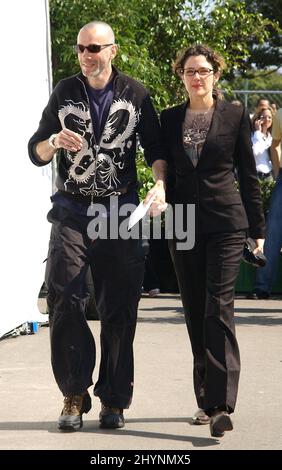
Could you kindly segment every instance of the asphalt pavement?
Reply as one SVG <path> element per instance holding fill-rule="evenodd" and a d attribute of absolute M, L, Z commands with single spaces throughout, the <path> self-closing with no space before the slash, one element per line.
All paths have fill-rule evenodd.
<path fill-rule="evenodd" d="M 40 326 L 37 334 L 5 339 L 0 342 L 0 378 L 1 382 L 0 435 L 0 450 L 15 450 L 107 450 L 168 450 L 282 450 L 282 340 L 282 300 L 248 300 L 238 297 L 235 302 L 237 335 L 241 353 L 242 368 L 237 406 L 234 416 L 234 430 L 228 433 L 221 439 L 210 437 L 209 426 L 196 426 L 192 424 L 192 416 L 197 407 L 194 397 L 192 381 L 192 356 L 184 321 L 179 294 L 162 294 L 153 300 L 144 294 L 140 302 L 135 344 L 135 384 L 133 401 L 129 410 L 125 410 L 126 427 L 118 430 L 99 430 L 98 416 L 100 408 L 99 400 L 93 397 L 92 409 L 84 418 L 84 426 L 80 431 L 73 433 L 63 433 L 57 430 L 57 419 L 62 408 L 62 397 L 53 378 L 50 363 L 49 326 Z M 90 326 L 99 349 L 100 321 L 89 321 Z M 98 371 L 96 367 L 93 378 L 95 384 Z"/>

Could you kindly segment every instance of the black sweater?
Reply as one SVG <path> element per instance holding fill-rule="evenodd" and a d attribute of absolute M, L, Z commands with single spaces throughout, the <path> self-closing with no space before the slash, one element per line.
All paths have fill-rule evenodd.
<path fill-rule="evenodd" d="M 58 158 L 58 170 L 56 184 L 58 189 L 74 195 L 101 197 L 120 194 L 121 190 L 136 183 L 136 134 L 138 133 L 147 163 L 151 165 L 156 159 L 164 159 L 160 136 L 159 122 L 148 92 L 139 82 L 114 69 L 115 74 L 114 83 L 114 97 L 100 141 L 96 140 L 93 130 L 88 96 L 86 90 L 85 79 L 81 73 L 71 77 L 61 80 L 56 86 L 43 113 L 37 130 L 28 143 L 28 150 L 31 161 L 39 166 L 49 163 L 40 160 L 35 151 L 35 146 L 41 141 L 45 140 L 65 127 L 80 134 L 83 138 L 83 148 L 77 152 L 71 152 L 61 149 L 57 152 Z"/>

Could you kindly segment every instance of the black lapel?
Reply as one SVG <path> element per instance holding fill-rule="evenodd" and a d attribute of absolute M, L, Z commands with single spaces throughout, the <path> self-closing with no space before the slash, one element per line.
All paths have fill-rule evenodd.
<path fill-rule="evenodd" d="M 213 114 L 211 123 L 201 154 L 198 165 L 199 164 L 201 164 L 207 153 L 206 150 L 208 146 L 209 141 L 213 140 L 218 133 L 224 121 L 225 117 L 225 111 L 226 109 L 225 102 L 221 100 L 217 99 L 215 109 Z"/>
<path fill-rule="evenodd" d="M 184 102 L 179 106 L 178 115 L 176 119 L 175 120 L 175 127 L 176 125 L 175 133 L 176 141 L 179 153 L 183 158 L 186 163 L 193 168 L 195 168 L 194 167 L 189 157 L 186 155 L 183 144 L 183 126 L 185 119 L 185 118 L 188 102 Z"/>

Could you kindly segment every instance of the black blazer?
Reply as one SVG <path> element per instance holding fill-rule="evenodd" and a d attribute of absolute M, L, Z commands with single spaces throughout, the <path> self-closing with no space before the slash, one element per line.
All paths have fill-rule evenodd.
<path fill-rule="evenodd" d="M 251 142 L 251 125 L 248 113 L 243 106 L 236 106 L 217 99 L 210 128 L 207 135 L 197 167 L 194 167 L 190 159 L 185 153 L 182 141 L 182 128 L 186 110 L 187 102 L 169 109 L 164 110 L 161 114 L 162 137 L 166 150 L 166 156 L 168 164 L 167 197 L 169 204 L 182 203 L 195 204 L 196 214 L 196 231 L 202 233 L 235 231 L 249 228 L 249 235 L 254 238 L 264 238 L 265 228 L 261 196 Z M 240 186 L 240 193 L 235 187 L 235 169 L 236 167 Z"/>

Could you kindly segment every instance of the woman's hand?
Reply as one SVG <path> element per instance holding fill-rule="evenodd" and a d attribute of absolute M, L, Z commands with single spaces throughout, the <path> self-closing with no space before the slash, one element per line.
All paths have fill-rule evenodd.
<path fill-rule="evenodd" d="M 254 239 L 254 241 L 256 245 L 255 249 L 253 251 L 254 254 L 257 254 L 259 252 L 263 253 L 263 251 L 265 239 Z"/>
<path fill-rule="evenodd" d="M 262 132 L 262 125 L 263 121 L 259 118 L 257 118 L 254 123 L 255 130 Z"/>
<path fill-rule="evenodd" d="M 162 212 L 166 210 L 167 206 L 167 204 L 165 200 L 165 193 L 164 184 L 162 180 L 158 180 L 151 190 L 149 190 L 145 198 L 144 202 L 145 204 L 152 198 L 154 198 L 149 210 L 149 214 L 154 217 L 160 215 L 161 213 Z"/>

